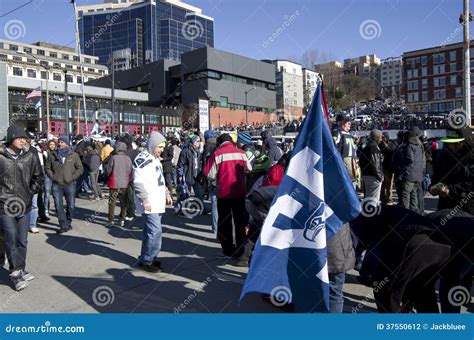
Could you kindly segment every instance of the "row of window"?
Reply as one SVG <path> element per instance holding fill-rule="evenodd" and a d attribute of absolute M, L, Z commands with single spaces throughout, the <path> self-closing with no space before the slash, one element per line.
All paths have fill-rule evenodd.
<path fill-rule="evenodd" d="M 33 50 L 32 48 L 28 47 L 22 47 L 22 51 L 26 53 L 33 54 L 33 53 L 42 56 L 48 56 L 52 58 L 58 58 L 58 54 L 57 52 L 42 50 L 44 49 L 39 49 Z M 61 53 L 61 59 L 68 60 L 72 60 L 78 62 L 80 61 L 79 56 L 72 55 Z M 21 51 L 19 45 L 9 44 L 9 50 L 14 51 Z M 95 63 L 95 60 L 90 58 L 84 58 L 84 62 L 87 63 L 92 64 L 90 63 Z M 4 44 L 0 42 L 0 49 L 4 49 Z"/>
<path fill-rule="evenodd" d="M 442 87 L 446 86 L 447 82 L 447 77 L 436 77 L 438 78 L 433 78 L 433 86 L 436 87 Z M 410 90 L 418 90 L 420 81 L 418 80 L 413 80 L 411 81 L 407 81 L 407 89 Z M 449 86 L 453 86 L 457 85 L 457 75 L 452 75 L 448 77 L 449 81 Z M 423 89 L 427 89 L 428 87 L 428 78 L 424 78 L 422 79 L 421 80 L 421 88 Z"/>
<path fill-rule="evenodd" d="M 432 57 L 433 64 L 437 64 L 444 63 L 448 61 L 447 56 L 448 56 L 450 62 L 456 61 L 456 52 L 458 51 L 449 51 L 451 52 L 433 54 Z M 427 65 L 428 60 L 428 56 L 422 56 L 420 57 L 410 58 L 406 59 L 405 63 L 408 65 L 413 68 L 420 64 L 423 66 Z M 471 51 L 473 50 L 472 48 Z"/>
<path fill-rule="evenodd" d="M 37 79 L 37 71 L 33 69 L 27 69 L 26 71 L 26 75 L 28 78 L 32 78 Z M 58 73 L 54 72 L 52 74 L 52 80 L 57 81 L 63 81 L 64 77 L 62 73 Z M 18 67 L 13 67 L 13 75 L 23 77 L 23 69 Z M 48 72 L 46 71 L 40 71 L 40 79 L 46 80 L 46 79 L 50 80 L 51 78 Z M 67 81 L 71 83 L 75 82 L 74 81 L 74 76 L 70 74 L 66 74 Z M 82 83 L 82 79 L 81 76 L 76 76 L 76 79 L 77 83 Z M 85 78 L 87 82 L 96 78 L 90 77 L 86 78 Z"/>
<path fill-rule="evenodd" d="M 421 73 L 419 69 L 410 69 L 406 70 L 406 78 L 408 79 L 415 78 L 421 76 L 426 76 L 429 74 L 440 74 L 448 72 L 456 72 L 457 70 L 457 66 L 456 62 L 454 62 L 447 65 L 437 65 L 432 67 L 432 73 L 428 73 L 428 67 L 421 67 Z M 474 67 L 474 60 L 472 61 L 471 62 L 471 67 Z M 450 67 L 447 70 L 446 66 Z"/>
<path fill-rule="evenodd" d="M 421 101 L 428 101 L 431 99 L 433 100 L 446 99 L 446 89 L 440 89 L 438 90 L 434 90 L 433 93 L 433 98 L 429 98 L 429 94 L 428 91 L 425 91 L 421 92 Z M 412 93 L 408 93 L 407 96 L 407 102 L 416 102 L 420 101 L 420 94 L 419 92 L 416 92 Z M 459 98 L 462 97 L 462 88 L 458 86 L 455 90 L 455 97 Z"/>
<path fill-rule="evenodd" d="M 225 73 L 211 70 L 205 70 L 207 71 L 202 71 L 190 74 L 185 75 L 185 80 L 193 80 L 205 78 L 210 78 L 214 79 L 230 81 L 238 83 L 245 84 L 253 86 L 265 88 L 269 90 L 275 90 L 275 84 L 256 80 Z"/>
<path fill-rule="evenodd" d="M 221 96 L 219 101 L 211 101 L 211 106 L 229 108 L 239 110 L 244 110 L 246 109 L 245 105 L 230 103 L 228 101 L 228 97 L 222 96 Z M 260 112 L 271 113 L 272 111 L 271 109 L 247 105 L 247 110 L 250 111 Z"/>

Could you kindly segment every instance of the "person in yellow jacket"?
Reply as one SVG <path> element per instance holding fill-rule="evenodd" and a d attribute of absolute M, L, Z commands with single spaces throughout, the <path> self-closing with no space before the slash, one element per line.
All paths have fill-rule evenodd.
<path fill-rule="evenodd" d="M 102 147 L 100 155 L 101 156 L 101 160 L 104 161 L 108 158 L 114 149 L 111 145 L 111 144 L 110 140 L 106 140 L 105 143 L 104 147 Z"/>

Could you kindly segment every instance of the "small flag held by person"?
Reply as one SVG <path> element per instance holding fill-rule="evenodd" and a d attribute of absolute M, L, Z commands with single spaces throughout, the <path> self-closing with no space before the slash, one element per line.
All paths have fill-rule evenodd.
<path fill-rule="evenodd" d="M 41 97 L 42 93 L 41 95 L 41 89 L 42 88 L 39 87 L 35 88 L 32 92 L 27 95 L 26 99 L 35 98 L 37 97 Z"/>
<path fill-rule="evenodd" d="M 41 98 L 35 105 L 35 110 L 40 109 L 38 108 L 42 107 Z"/>
<path fill-rule="evenodd" d="M 268 294 L 273 304 L 277 306 L 291 304 L 296 312 L 329 312 L 329 284 L 327 262 L 326 241 L 332 237 L 344 223 L 357 217 L 360 211 L 360 204 L 342 160 L 335 149 L 323 108 L 324 102 L 321 84 L 316 89 L 311 106 L 296 142 L 288 168 L 266 218 L 253 254 L 248 275 L 243 288 L 241 299 L 250 293 Z"/>

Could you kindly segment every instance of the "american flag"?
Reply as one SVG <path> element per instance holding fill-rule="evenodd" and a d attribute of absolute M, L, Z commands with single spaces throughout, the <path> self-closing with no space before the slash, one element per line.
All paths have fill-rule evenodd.
<path fill-rule="evenodd" d="M 40 87 L 36 87 L 38 88 L 35 88 L 32 92 L 27 95 L 26 99 L 34 98 L 37 97 L 41 97 L 41 91 Z"/>

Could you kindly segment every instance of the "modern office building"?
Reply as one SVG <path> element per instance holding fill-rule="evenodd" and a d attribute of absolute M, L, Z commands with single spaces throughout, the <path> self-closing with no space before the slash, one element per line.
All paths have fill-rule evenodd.
<path fill-rule="evenodd" d="M 214 47 L 214 19 L 203 14 L 201 9 L 182 2 L 178 0 L 132 0 L 116 1 L 106 1 L 102 4 L 82 6 L 77 7 L 79 19 L 79 28 L 82 52 L 99 57 L 99 63 L 104 65 L 110 62 L 115 51 L 119 69 L 125 69 L 142 66 L 144 64 L 162 59 L 180 60 L 182 54 L 206 46 Z"/>
<path fill-rule="evenodd" d="M 302 69 L 303 75 L 303 90 L 304 98 L 303 96 L 304 108 L 304 112 L 307 112 L 311 104 L 312 100 L 320 75 L 316 72 L 312 70 L 305 68 Z"/>
<path fill-rule="evenodd" d="M 168 127 L 176 127 L 181 125 L 180 112 L 164 108 L 147 107 L 148 94 L 129 90 L 115 90 L 115 115 L 110 113 L 111 88 L 84 86 L 87 117 L 84 113 L 80 76 L 79 58 L 73 49 L 44 43 L 24 44 L 0 39 L 0 138 L 6 134 L 6 128 L 13 122 L 22 125 L 30 130 L 47 131 L 46 90 L 48 90 L 50 102 L 49 108 L 50 130 L 53 134 L 61 134 L 65 132 L 65 76 L 68 83 L 68 109 L 70 125 L 69 130 L 73 133 L 79 132 L 85 135 L 90 131 L 95 119 L 108 118 L 102 128 L 109 134 L 112 130 L 116 133 L 127 131 L 143 133 Z M 97 64 L 98 58 L 83 54 L 84 64 L 84 80 L 92 80 L 108 74 L 107 67 Z M 27 100 L 26 96 L 38 86 L 42 92 L 41 107 L 35 108 L 40 98 Z"/>
<path fill-rule="evenodd" d="M 183 111 L 183 120 L 187 125 L 197 127 L 198 122 L 195 116 L 199 99 L 209 100 L 209 120 L 212 128 L 227 125 L 262 123 L 276 120 L 275 114 L 275 67 L 271 64 L 208 47 L 204 47 L 190 52 L 184 53 L 180 63 L 173 60 L 161 60 L 129 71 L 115 72 L 115 83 L 118 88 L 146 92 L 149 96 L 149 104 L 166 107 L 180 107 Z M 89 83 L 94 86 L 110 87 L 110 76 L 95 80 Z"/>
<path fill-rule="evenodd" d="M 402 82 L 402 65 L 403 65 L 401 57 L 397 57 L 393 58 L 388 58 L 381 60 L 380 79 L 379 80 L 382 92 L 382 95 L 386 98 L 390 97 L 395 98 L 400 98 L 400 89 Z"/>
<path fill-rule="evenodd" d="M 463 43 L 457 43 L 407 52 L 403 53 L 403 75 L 404 79 L 402 87 L 402 93 L 405 99 L 407 108 L 412 111 L 417 112 L 448 112 L 454 109 L 463 107 L 463 66 L 464 62 Z M 471 59 L 470 63 L 472 72 L 474 65 L 473 57 L 474 49 L 471 47 Z M 471 88 L 474 82 L 471 79 Z"/>
<path fill-rule="evenodd" d="M 277 60 L 269 61 L 265 61 L 274 64 L 275 77 L 276 101 L 277 114 L 279 119 L 283 118 L 287 120 L 297 119 L 303 115 L 304 107 L 303 78 L 303 70 L 301 65 L 287 60 Z"/>

